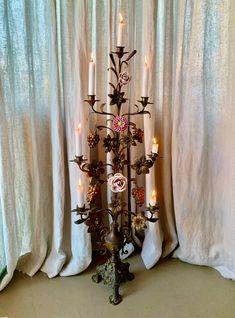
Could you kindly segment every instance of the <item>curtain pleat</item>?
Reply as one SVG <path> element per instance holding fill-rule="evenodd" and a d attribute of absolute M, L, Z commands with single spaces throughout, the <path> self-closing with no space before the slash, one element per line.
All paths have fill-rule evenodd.
<path fill-rule="evenodd" d="M 69 236 L 68 241 L 70 257 L 66 265 L 59 274 L 62 276 L 75 275 L 88 267 L 91 260 L 91 247 L 90 234 L 87 233 L 87 229 L 84 223 L 79 227 L 73 222 L 78 219 L 75 213 L 70 214 L 70 211 L 75 208 L 77 204 L 80 206 L 85 202 L 85 194 L 87 190 L 88 182 L 87 178 L 79 170 L 76 164 L 68 162 L 77 156 L 75 146 L 75 130 L 79 123 L 81 123 L 81 137 L 82 139 L 80 153 L 89 159 L 89 152 L 86 140 L 89 127 L 89 111 L 87 106 L 83 101 L 86 97 L 85 93 L 87 90 L 87 67 L 90 57 L 88 54 L 88 40 L 87 36 L 88 30 L 88 16 L 89 14 L 87 1 L 74 1 L 76 2 L 64 1 L 61 7 L 61 17 L 63 52 L 62 56 L 63 72 L 63 77 L 65 126 L 67 147 L 67 160 L 69 175 L 69 183 L 71 203 L 70 210 L 64 212 L 70 220 Z M 84 191 L 81 197 L 77 191 L 77 186 L 79 178 L 84 186 Z M 68 235 L 68 229 L 66 235 Z"/>

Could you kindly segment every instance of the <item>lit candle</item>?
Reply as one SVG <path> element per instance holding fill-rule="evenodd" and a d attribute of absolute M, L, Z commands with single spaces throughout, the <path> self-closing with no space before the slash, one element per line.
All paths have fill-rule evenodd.
<path fill-rule="evenodd" d="M 159 144 L 158 146 L 156 139 L 157 138 L 153 138 L 152 151 L 152 153 L 158 153 Z"/>
<path fill-rule="evenodd" d="M 88 95 L 95 95 L 95 64 L 93 56 L 93 53 L 91 53 L 91 59 L 89 63 L 89 76 L 88 91 Z"/>
<path fill-rule="evenodd" d="M 143 74 L 142 89 L 142 95 L 140 96 L 144 97 L 148 97 L 148 82 L 149 70 L 147 62 L 147 59 L 145 55 L 144 64 Z"/>
<path fill-rule="evenodd" d="M 121 13 L 119 13 L 119 17 L 118 32 L 117 42 L 117 46 L 120 47 L 124 46 L 123 43 L 123 32 L 125 24 L 124 21 L 123 17 Z"/>
<path fill-rule="evenodd" d="M 84 189 L 80 178 L 79 178 L 77 186 L 77 190 L 79 193 L 83 192 Z"/>
<path fill-rule="evenodd" d="M 84 189 L 80 178 L 79 178 L 77 186 L 78 196 L 78 206 L 81 207 L 84 205 L 83 194 Z"/>
<path fill-rule="evenodd" d="M 153 190 L 150 197 L 150 204 L 151 206 L 155 206 L 156 204 L 156 192 L 157 191 Z"/>
<path fill-rule="evenodd" d="M 79 123 L 75 130 L 75 136 L 76 148 L 75 146 L 76 154 L 77 156 L 81 155 L 81 149 L 82 151 L 81 146 L 81 123 Z"/>

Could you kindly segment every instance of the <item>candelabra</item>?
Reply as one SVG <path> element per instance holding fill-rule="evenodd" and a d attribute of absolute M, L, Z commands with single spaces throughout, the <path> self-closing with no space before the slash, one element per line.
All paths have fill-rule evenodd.
<path fill-rule="evenodd" d="M 89 178 L 89 185 L 86 199 L 87 203 L 82 206 L 78 206 L 72 211 L 77 213 L 78 219 L 75 223 L 79 224 L 84 223 L 87 225 L 89 233 L 95 232 L 99 240 L 99 245 L 100 251 L 109 255 L 107 262 L 97 267 L 97 273 L 92 276 L 93 281 L 98 283 L 102 280 L 106 284 L 112 287 L 112 293 L 108 300 L 115 305 L 119 304 L 122 298 L 119 292 L 120 283 L 133 279 L 134 275 L 129 272 L 129 263 L 123 263 L 120 258 L 120 252 L 126 253 L 125 248 L 125 244 L 133 242 L 133 232 L 146 228 L 146 222 L 156 222 L 155 213 L 160 211 L 156 200 L 151 200 L 147 207 L 142 207 L 145 203 L 145 194 L 144 187 L 138 185 L 137 175 L 148 174 L 151 168 L 158 157 L 157 148 L 153 148 L 150 154 L 143 155 L 135 159 L 133 163 L 129 162 L 128 157 L 126 153 L 131 146 L 137 146 L 137 143 L 143 143 L 144 139 L 144 132 L 129 120 L 130 116 L 141 115 L 147 115 L 151 116 L 146 107 L 150 104 L 149 97 L 142 96 L 136 105 L 134 111 L 123 112 L 122 106 L 127 100 L 125 94 L 121 89 L 130 82 L 131 78 L 127 70 L 130 60 L 136 53 L 136 49 L 126 57 L 127 52 L 124 52 L 124 47 L 116 47 L 116 51 L 109 54 L 111 61 L 111 67 L 107 70 L 112 71 L 116 79 L 115 83 L 109 83 L 112 88 L 112 94 L 109 94 L 110 99 L 110 108 L 114 111 L 108 111 L 103 103 L 99 106 L 95 95 L 88 95 L 86 102 L 90 105 L 92 112 L 102 116 L 106 116 L 106 125 L 96 125 L 95 130 L 90 132 L 87 137 L 89 147 L 94 148 L 102 141 L 104 149 L 106 153 L 111 153 L 111 159 L 109 163 L 105 163 L 97 160 L 88 161 L 83 155 L 77 156 L 72 161 L 76 163 L 82 172 L 86 173 Z M 108 187 L 112 194 L 111 198 L 111 202 L 106 208 L 97 209 L 97 201 L 104 185 Z M 128 185 L 132 192 L 127 194 L 135 199 L 135 211 L 131 211 L 131 207 L 124 202 L 122 195 Z M 125 168 L 134 170 L 136 174 L 136 178 L 125 177 L 124 172 Z M 109 225 L 105 225 L 105 216 L 109 215 Z M 100 135 L 102 130 L 106 130 L 105 136 L 101 139 Z"/>

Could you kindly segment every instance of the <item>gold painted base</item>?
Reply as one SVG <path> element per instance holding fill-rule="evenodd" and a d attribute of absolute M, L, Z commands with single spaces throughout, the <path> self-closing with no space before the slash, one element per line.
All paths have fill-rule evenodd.
<path fill-rule="evenodd" d="M 129 268 L 130 264 L 126 262 L 127 263 L 123 263 L 120 259 L 119 255 L 117 254 L 116 253 L 115 258 L 113 254 L 110 259 L 105 263 L 101 265 L 97 266 L 97 273 L 92 276 L 93 283 L 94 282 L 99 284 L 102 280 L 105 285 L 107 285 L 111 287 L 113 292 L 112 293 L 109 298 L 109 302 L 114 305 L 118 304 L 122 301 L 122 297 L 119 293 L 119 288 L 120 284 L 124 282 L 133 280 L 134 278 L 134 274 L 129 272 Z"/>

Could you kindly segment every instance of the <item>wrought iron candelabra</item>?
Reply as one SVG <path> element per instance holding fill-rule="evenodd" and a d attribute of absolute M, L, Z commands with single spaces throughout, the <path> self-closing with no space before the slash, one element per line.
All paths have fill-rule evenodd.
<path fill-rule="evenodd" d="M 106 125 L 96 125 L 95 130 L 90 132 L 87 137 L 89 147 L 94 148 L 102 141 L 105 153 L 111 153 L 111 159 L 110 163 L 106 163 L 96 160 L 89 162 L 83 155 L 77 156 L 72 161 L 76 163 L 82 172 L 86 173 L 89 178 L 89 185 L 86 199 L 87 203 L 82 206 L 78 206 L 71 212 L 76 212 L 78 219 L 75 223 L 79 224 L 84 223 L 87 225 L 89 233 L 95 232 L 99 240 L 99 247 L 101 252 L 109 255 L 107 262 L 97 267 L 97 273 L 92 276 L 93 281 L 99 283 L 101 280 L 112 288 L 112 293 L 109 299 L 110 303 L 116 305 L 120 303 L 122 298 L 119 292 L 120 283 L 134 279 L 134 275 L 129 272 L 130 263 L 123 263 L 120 258 L 120 252 L 127 253 L 125 250 L 125 244 L 133 242 L 133 231 L 146 228 L 146 222 L 156 222 L 155 213 L 159 211 L 157 203 L 148 204 L 148 207 L 143 207 L 145 203 L 144 187 L 138 185 L 137 175 L 148 174 L 151 168 L 158 157 L 158 154 L 153 152 L 136 158 L 133 163 L 129 162 L 126 152 L 133 146 L 137 146 L 137 143 L 143 143 L 144 139 L 144 132 L 133 123 L 129 121 L 130 116 L 139 115 L 147 115 L 151 116 L 149 111 L 145 109 L 150 104 L 149 97 L 141 97 L 135 107 L 134 111 L 123 112 L 122 106 L 127 100 L 123 91 L 123 87 L 129 83 L 131 78 L 127 70 L 130 59 L 136 54 L 136 49 L 127 56 L 128 52 L 124 52 L 124 47 L 116 47 L 116 51 L 109 54 L 111 61 L 111 66 L 108 70 L 114 73 L 116 83 L 109 83 L 112 88 L 112 94 L 109 94 L 110 100 L 110 108 L 114 111 L 105 111 L 105 102 L 99 105 L 95 95 L 88 95 L 86 102 L 90 105 L 92 112 L 102 116 L 106 116 Z M 97 208 L 97 201 L 102 189 L 105 185 L 109 188 L 112 194 L 111 199 L 111 203 L 106 207 L 101 209 Z M 132 191 L 127 194 L 135 199 L 135 211 L 132 211 L 129 205 L 123 201 L 122 194 L 131 183 Z M 136 178 L 129 178 L 124 175 L 125 168 L 134 170 L 136 174 Z M 109 226 L 106 225 L 105 218 L 109 214 Z M 106 134 L 101 138 L 100 134 L 102 130 L 106 130 Z"/>

